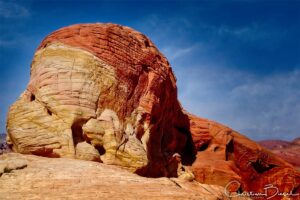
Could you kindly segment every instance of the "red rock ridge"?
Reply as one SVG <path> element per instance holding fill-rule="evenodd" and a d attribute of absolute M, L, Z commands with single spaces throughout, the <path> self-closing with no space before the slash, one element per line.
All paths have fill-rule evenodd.
<path fill-rule="evenodd" d="M 258 144 L 243 136 L 229 128 L 213 121 L 197 117 L 193 115 L 189 114 L 191 131 L 192 136 L 198 151 L 196 161 L 193 163 L 192 168 L 198 181 L 209 184 L 218 183 L 224 186 L 231 181 L 238 180 L 241 184 L 241 191 L 258 191 L 263 192 L 264 185 L 273 184 L 281 191 L 299 193 L 300 172 L 296 170 L 289 164 Z M 273 198 L 282 199 L 278 196 Z M 237 189 L 233 187 L 232 189 Z"/>
<path fill-rule="evenodd" d="M 299 138 L 289 142 L 290 141 L 276 140 L 267 140 L 259 141 L 258 143 L 264 147 L 272 151 L 273 153 L 282 158 L 296 167 L 300 168 L 300 160 L 298 159 L 300 156 L 300 140 Z"/>

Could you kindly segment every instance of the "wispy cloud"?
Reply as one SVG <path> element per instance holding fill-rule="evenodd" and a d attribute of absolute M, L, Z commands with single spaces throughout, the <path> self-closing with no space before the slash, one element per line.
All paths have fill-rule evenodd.
<path fill-rule="evenodd" d="M 244 103 L 239 103 L 234 107 L 237 109 L 245 110 L 247 115 L 245 123 L 240 128 L 241 130 L 253 135 L 257 138 L 269 136 L 269 137 L 284 138 L 291 139 L 300 135 L 299 129 L 300 117 L 300 106 L 299 102 L 300 96 L 300 70 L 295 70 L 287 73 L 275 74 L 267 76 L 262 78 L 256 77 L 249 82 L 236 87 L 231 91 L 232 101 L 235 102 L 242 102 Z M 239 110 L 238 114 L 244 114 Z"/>
<path fill-rule="evenodd" d="M 184 48 L 172 47 L 170 44 L 170 47 L 166 47 L 161 50 L 164 54 L 169 60 L 170 61 L 174 61 L 175 59 L 184 57 L 185 55 L 191 52 L 196 48 L 197 48 L 197 45 L 196 45 L 189 47 Z"/>
<path fill-rule="evenodd" d="M 247 26 L 239 28 L 230 28 L 227 26 L 223 25 L 217 28 L 216 26 L 215 28 L 219 35 L 229 34 L 230 35 L 241 36 L 247 34 L 247 35 L 257 26 Z"/>
<path fill-rule="evenodd" d="M 15 2 L 10 2 L 0 1 L 0 17 L 5 18 L 20 18 L 29 16 L 29 10 L 23 6 Z"/>
<path fill-rule="evenodd" d="M 273 41 L 273 45 L 274 45 L 279 41 L 275 41 L 285 37 L 286 37 L 286 31 L 284 30 L 277 30 L 273 28 L 275 27 L 269 27 L 263 24 L 253 23 L 252 23 L 245 26 L 241 27 L 230 28 L 230 27 L 224 25 L 218 28 L 217 31 L 220 36 L 229 36 L 233 37 L 242 41 L 253 42 L 271 40 Z"/>
<path fill-rule="evenodd" d="M 15 44 L 15 41 L 9 40 L 5 40 L 1 38 L 0 39 L 0 47 L 4 47 L 9 46 Z"/>
<path fill-rule="evenodd" d="M 182 69 L 176 68 L 175 74 L 177 75 L 179 90 L 179 96 L 183 105 L 187 110 L 195 113 L 201 116 L 216 120 L 230 126 L 254 139 L 276 138 L 287 139 L 291 139 L 299 136 L 300 122 L 300 106 L 299 102 L 300 96 L 300 71 L 296 70 L 286 73 L 274 74 L 262 77 L 242 71 L 231 69 L 227 67 L 204 66 L 202 67 L 194 67 Z"/>
<path fill-rule="evenodd" d="M 13 47 L 17 46 L 23 43 L 25 42 L 23 41 L 26 41 L 24 37 L 16 33 L 9 33 L 10 35 L 10 37 L 5 37 L 5 35 L 1 35 L 0 38 L 0 47 L 6 48 Z"/>

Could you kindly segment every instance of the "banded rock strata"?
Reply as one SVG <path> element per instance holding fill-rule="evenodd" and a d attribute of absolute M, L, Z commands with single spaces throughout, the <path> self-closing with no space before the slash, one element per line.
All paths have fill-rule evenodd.
<path fill-rule="evenodd" d="M 122 166 L 140 175 L 152 177 L 175 177 L 179 175 L 189 178 L 193 177 L 200 182 L 225 186 L 230 180 L 237 180 L 241 181 L 241 186 L 232 187 L 232 190 L 261 190 L 264 184 L 275 183 L 281 190 L 299 192 L 299 173 L 292 166 L 238 133 L 227 127 L 212 121 L 200 118 L 184 112 L 177 98 L 176 79 L 167 60 L 146 36 L 130 28 L 112 24 L 81 24 L 66 27 L 54 32 L 45 38 L 35 53 L 31 68 L 30 81 L 25 91 L 15 103 L 10 107 L 7 123 L 8 142 L 15 152 L 53 157 L 64 157 L 98 161 L 107 164 Z"/>
<path fill-rule="evenodd" d="M 129 28 L 110 24 L 91 24 L 89 25 L 77 25 L 61 29 L 48 36 L 42 43 L 35 54 L 31 67 L 31 74 L 30 81 L 26 90 L 15 104 L 11 106 L 8 116 L 7 126 L 8 140 L 15 152 L 28 153 L 53 157 L 78 157 L 77 152 L 81 152 L 82 142 L 88 142 L 84 146 L 90 144 L 89 151 L 93 153 L 95 149 L 99 151 L 98 159 L 105 163 L 125 166 L 141 174 L 153 176 L 168 176 L 174 174 L 175 169 L 168 169 L 168 162 L 176 152 L 187 158 L 193 154 L 191 145 L 186 145 L 190 137 L 188 128 L 188 118 L 183 113 L 177 98 L 177 92 L 175 78 L 167 60 L 156 48 L 150 40 L 143 35 Z M 183 142 L 179 144 L 176 142 L 179 138 Z M 163 134 L 167 132 L 171 134 Z"/>

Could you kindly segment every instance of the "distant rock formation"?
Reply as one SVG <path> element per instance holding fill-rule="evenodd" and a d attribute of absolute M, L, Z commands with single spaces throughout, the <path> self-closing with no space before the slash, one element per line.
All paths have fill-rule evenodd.
<path fill-rule="evenodd" d="M 11 150 L 8 145 L 6 141 L 6 134 L 0 134 L 0 155 L 4 153 L 12 152 L 11 151 Z"/>
<path fill-rule="evenodd" d="M 264 147 L 272 151 L 273 153 L 282 158 L 293 165 L 299 169 L 300 169 L 300 138 L 297 138 L 292 141 L 274 140 L 267 140 L 259 141 L 258 143 Z"/>
<path fill-rule="evenodd" d="M 300 172 L 295 170 L 292 166 L 254 142 L 225 126 L 212 121 L 200 118 L 185 112 L 177 99 L 176 79 L 167 60 L 147 37 L 131 28 L 112 24 L 81 24 L 66 27 L 54 32 L 45 38 L 35 53 L 31 66 L 30 81 L 25 91 L 15 103 L 10 107 L 7 122 L 8 143 L 15 152 L 39 155 L 49 157 L 64 157 L 98 161 L 107 164 L 122 166 L 142 176 L 155 177 L 174 177 L 181 176 L 190 179 L 194 178 L 201 183 L 216 184 L 225 186 L 232 181 L 237 181 L 241 184 L 230 184 L 230 190 L 264 192 L 264 185 L 273 184 L 282 192 L 300 192 Z"/>

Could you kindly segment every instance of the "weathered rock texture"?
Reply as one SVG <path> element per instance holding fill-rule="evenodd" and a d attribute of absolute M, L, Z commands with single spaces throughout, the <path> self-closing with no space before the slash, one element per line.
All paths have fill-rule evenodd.
<path fill-rule="evenodd" d="M 201 184 L 195 182 L 186 182 L 177 178 L 159 178 L 155 179 L 145 178 L 114 166 L 110 166 L 95 162 L 85 161 L 63 158 L 44 158 L 31 155 L 21 156 L 17 154 L 7 154 L 0 157 L 0 162 L 11 162 L 14 160 L 20 160 L 28 164 L 21 169 L 10 171 L 10 173 L 4 173 L 0 178 L 0 200 L 39 199 L 93 199 L 97 200 L 102 199 L 127 199 L 125 200 L 138 199 L 176 199 L 180 200 L 184 199 L 205 200 L 209 200 L 228 199 L 224 193 L 224 188 L 220 186 Z"/>
<path fill-rule="evenodd" d="M 297 138 L 290 142 L 291 141 L 273 140 L 268 140 L 260 141 L 259 144 L 268 149 L 272 151 L 273 153 L 282 158 L 293 165 L 299 169 L 300 169 L 300 138 Z"/>
<path fill-rule="evenodd" d="M 241 184 L 240 190 L 262 190 L 265 184 L 274 183 L 283 191 L 299 191 L 299 173 L 292 166 L 243 136 L 220 124 L 184 113 L 177 98 L 176 79 L 167 60 L 147 37 L 127 27 L 110 24 L 84 24 L 63 28 L 49 35 L 41 44 L 35 54 L 31 67 L 31 76 L 27 89 L 11 107 L 9 111 L 7 125 L 8 141 L 15 152 L 53 157 L 67 157 L 101 161 L 106 164 L 110 164 L 122 166 L 143 176 L 158 177 L 171 177 L 181 175 L 185 177 L 194 177 L 200 182 L 225 186 L 230 180 L 239 180 Z M 239 188 L 232 186 L 232 191 Z"/>
<path fill-rule="evenodd" d="M 143 35 L 129 28 L 110 24 L 91 24 L 89 25 L 77 25 L 61 29 L 51 34 L 43 41 L 35 54 L 31 67 L 31 74 L 30 81 L 26 90 L 15 104 L 11 106 L 8 116 L 7 126 L 8 138 L 14 151 L 52 157 L 78 157 L 77 145 L 85 141 L 100 151 L 101 159 L 104 163 L 126 166 L 134 171 L 138 169 L 140 174 L 151 176 L 170 176 L 177 170 L 168 167 L 169 160 L 175 152 L 183 156 L 185 162 L 192 162 L 193 152 L 188 126 L 188 118 L 183 113 L 177 98 L 177 92 L 175 78 L 166 58 L 159 52 L 150 40 Z"/>
<path fill-rule="evenodd" d="M 195 179 L 202 183 L 213 184 L 213 183 L 227 186 L 231 181 L 235 180 L 239 181 L 242 185 L 234 184 L 230 185 L 229 189 L 236 190 L 238 186 L 241 191 L 254 191 L 264 193 L 264 187 L 269 184 L 273 184 L 281 191 L 289 192 L 291 191 L 295 194 L 300 193 L 299 184 L 300 186 L 300 172 L 295 169 L 291 165 L 259 145 L 231 129 L 213 121 L 197 117 L 189 113 L 191 133 L 197 150 L 196 160 L 192 165 L 192 170 L 195 175 Z M 300 196 L 288 196 L 292 199 L 299 199 Z M 284 198 L 281 196 L 276 196 L 271 199 L 279 199 Z M 269 194 L 269 198 L 274 193 L 274 189 Z M 266 199 L 266 197 L 258 198 L 259 199 Z"/>

